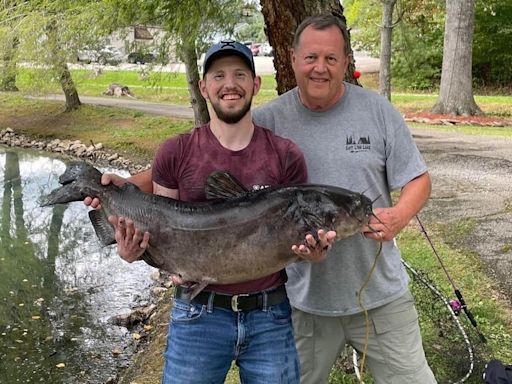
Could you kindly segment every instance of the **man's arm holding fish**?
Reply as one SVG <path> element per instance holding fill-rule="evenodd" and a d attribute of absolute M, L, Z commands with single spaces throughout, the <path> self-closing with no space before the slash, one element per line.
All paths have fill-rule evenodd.
<path fill-rule="evenodd" d="M 398 202 L 393 207 L 385 208 L 374 208 L 374 216 L 370 218 L 369 225 L 363 229 L 363 234 L 369 238 L 378 241 L 391 241 L 409 222 L 421 209 L 427 201 L 431 192 L 431 181 L 428 171 L 411 180 L 402 188 Z"/>

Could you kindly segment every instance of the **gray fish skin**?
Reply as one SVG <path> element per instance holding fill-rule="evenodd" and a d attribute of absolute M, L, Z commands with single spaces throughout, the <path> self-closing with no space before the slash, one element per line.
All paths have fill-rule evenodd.
<path fill-rule="evenodd" d="M 151 234 L 149 244 L 143 258 L 150 265 L 181 276 L 184 280 L 197 282 L 203 286 L 210 283 L 223 284 L 242 282 L 266 276 L 282 269 L 299 258 L 291 249 L 291 245 L 303 243 L 306 233 L 316 234 L 319 228 L 337 231 L 337 240 L 359 233 L 372 214 L 372 201 L 365 196 L 339 187 L 312 184 L 284 187 L 275 187 L 249 192 L 238 191 L 233 198 L 195 203 L 187 203 L 156 195 L 144 193 L 131 183 L 119 188 L 112 184 L 105 186 L 101 185 L 101 173 L 88 163 L 70 163 L 59 180 L 63 186 L 51 192 L 43 206 L 81 201 L 88 196 L 99 197 L 102 210 L 90 211 L 91 220 L 98 236 L 104 245 L 115 243 L 113 226 L 106 219 L 108 215 L 122 216 L 133 220 L 136 227 Z M 219 173 L 216 177 L 220 178 L 226 176 Z"/>

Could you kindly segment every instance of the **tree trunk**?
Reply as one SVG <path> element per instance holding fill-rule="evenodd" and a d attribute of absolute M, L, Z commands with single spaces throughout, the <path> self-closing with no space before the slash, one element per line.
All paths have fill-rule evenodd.
<path fill-rule="evenodd" d="M 383 7 L 382 8 L 382 17 L 381 34 L 380 61 L 379 84 L 379 92 L 389 100 L 391 100 L 391 71 L 390 73 L 391 59 L 392 31 L 393 27 L 393 10 L 397 0 L 382 0 Z"/>
<path fill-rule="evenodd" d="M 193 109 L 195 121 L 195 126 L 199 126 L 207 123 L 210 119 L 206 101 L 201 94 L 198 83 L 199 79 L 199 74 L 197 62 L 197 56 L 194 43 L 183 43 L 185 44 L 180 48 L 182 61 L 185 63 L 187 81 L 190 98 L 190 102 Z"/>
<path fill-rule="evenodd" d="M 475 0 L 446 0 L 446 14 L 444 38 L 443 59 L 440 92 L 438 99 L 432 110 L 433 113 L 463 115 L 474 115 L 483 113 L 474 100 L 472 85 L 472 49 L 474 25 Z"/>
<path fill-rule="evenodd" d="M 10 47 L 7 47 L 5 52 L 3 58 L 2 66 L 0 70 L 0 91 L 18 91 L 16 84 L 16 66 L 15 55 L 16 49 L 18 45 L 18 39 L 14 38 L 10 44 Z"/>
<path fill-rule="evenodd" d="M 64 63 L 59 66 L 61 68 L 60 83 L 65 96 L 65 112 L 69 112 L 75 110 L 79 108 L 81 104 L 78 94 L 70 73 L 68 66 Z"/>
<path fill-rule="evenodd" d="M 260 0 L 260 3 L 265 21 L 265 32 L 274 52 L 274 66 L 276 70 L 277 93 L 281 94 L 295 87 L 296 83 L 291 64 L 291 59 L 290 50 L 292 46 L 294 33 L 298 25 L 308 16 L 325 12 L 332 12 L 339 16 L 346 24 L 346 20 L 343 14 L 343 8 L 338 0 L 303 0 L 299 1 L 289 0 L 276 1 L 272 0 Z M 345 80 L 352 83 L 358 84 L 357 79 L 353 78 L 354 66 L 353 60 L 346 73 Z"/>
<path fill-rule="evenodd" d="M 49 63 L 55 72 L 59 77 L 59 81 L 65 97 L 65 112 L 69 112 L 78 109 L 81 104 L 77 91 L 67 64 L 64 58 L 63 51 L 59 37 L 58 24 L 56 20 L 52 19 L 49 22 L 46 27 L 47 34 L 50 45 L 50 56 L 51 58 Z"/>

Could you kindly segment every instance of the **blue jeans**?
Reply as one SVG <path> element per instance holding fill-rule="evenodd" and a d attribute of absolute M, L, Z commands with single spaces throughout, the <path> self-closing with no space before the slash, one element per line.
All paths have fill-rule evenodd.
<path fill-rule="evenodd" d="M 234 312 L 227 309 L 198 304 L 184 300 L 175 299 L 170 319 L 162 384 L 210 384 L 223 383 L 233 360 L 238 364 L 241 384 L 299 384 L 300 378 L 299 362 L 294 340 L 290 305 L 287 299 L 280 304 L 266 308 L 249 311 Z"/>

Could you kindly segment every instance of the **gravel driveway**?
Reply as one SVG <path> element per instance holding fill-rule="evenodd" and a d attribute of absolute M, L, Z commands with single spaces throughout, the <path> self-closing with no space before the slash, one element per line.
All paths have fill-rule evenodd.
<path fill-rule="evenodd" d="M 426 223 L 433 222 L 447 223 L 470 219 L 476 222 L 473 232 L 459 240 L 461 245 L 477 253 L 486 265 L 489 274 L 499 283 L 507 297 L 512 298 L 512 139 L 463 135 L 423 129 L 412 129 L 415 140 L 429 167 L 433 182 L 433 188 L 430 200 L 420 215 Z"/>

